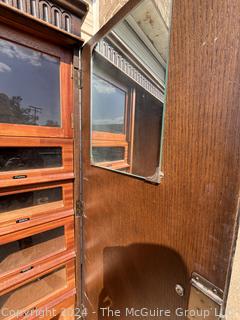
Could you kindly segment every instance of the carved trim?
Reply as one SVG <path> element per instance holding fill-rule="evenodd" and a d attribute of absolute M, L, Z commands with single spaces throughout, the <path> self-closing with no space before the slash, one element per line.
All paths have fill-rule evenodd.
<path fill-rule="evenodd" d="M 70 12 L 82 19 L 86 16 L 88 9 L 88 5 L 84 1 L 78 0 L 72 0 L 68 1 L 62 0 L 52 0 L 52 2 L 45 0 L 0 0 L 0 1 L 21 11 L 30 14 L 35 17 L 42 20 L 52 24 L 57 27 L 71 33 L 71 30 L 73 30 L 73 20 L 72 16 Z"/>
<path fill-rule="evenodd" d="M 137 83 L 147 91 L 153 95 L 154 97 L 163 102 L 164 100 L 164 95 L 162 91 L 157 87 L 147 78 L 141 73 L 122 55 L 113 48 L 110 44 L 103 40 L 101 40 L 97 45 L 95 49 L 98 54 L 99 54 L 106 59 L 122 72 L 130 78 L 135 82 Z"/>
<path fill-rule="evenodd" d="M 52 2 L 63 8 L 68 11 L 71 12 L 77 16 L 82 19 L 84 19 L 89 9 L 89 6 L 85 1 L 81 0 L 52 0 Z"/>

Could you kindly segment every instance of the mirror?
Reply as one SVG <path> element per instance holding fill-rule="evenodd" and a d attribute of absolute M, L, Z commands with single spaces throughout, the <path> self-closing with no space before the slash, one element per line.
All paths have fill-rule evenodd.
<path fill-rule="evenodd" d="M 92 94 L 91 107 L 91 163 L 96 166 L 143 178 L 152 182 L 159 183 L 162 174 L 160 167 L 164 109 L 166 90 L 167 69 L 169 45 L 171 12 L 172 8 L 171 0 L 144 0 L 135 8 L 103 38 L 97 43 L 93 51 L 92 60 L 91 89 Z"/>

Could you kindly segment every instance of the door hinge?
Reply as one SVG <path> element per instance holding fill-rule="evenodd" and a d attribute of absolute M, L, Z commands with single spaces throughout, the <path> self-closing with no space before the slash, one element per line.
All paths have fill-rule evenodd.
<path fill-rule="evenodd" d="M 82 76 L 82 70 L 74 67 L 73 70 L 73 76 L 75 84 L 75 85 L 79 90 L 82 89 L 83 85 Z"/>
<path fill-rule="evenodd" d="M 81 89 L 83 88 L 83 73 L 81 69 L 77 72 L 79 72 L 78 83 L 78 88 Z"/>
<path fill-rule="evenodd" d="M 189 312 L 188 317 L 189 320 L 193 320 L 200 317 L 206 319 L 204 318 L 217 319 L 215 320 L 223 319 L 223 312 L 222 308 L 223 304 L 223 291 L 206 279 L 197 273 L 192 274 L 190 295 L 188 308 Z"/>
<path fill-rule="evenodd" d="M 79 200 L 77 201 L 76 202 L 76 216 L 83 216 L 84 214 L 84 202 L 80 200 Z"/>

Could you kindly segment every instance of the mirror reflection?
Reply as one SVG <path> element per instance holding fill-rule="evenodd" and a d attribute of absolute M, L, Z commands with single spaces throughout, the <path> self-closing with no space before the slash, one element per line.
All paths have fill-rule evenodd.
<path fill-rule="evenodd" d="M 162 138 L 164 105 L 166 86 L 167 66 L 169 43 L 171 8 L 171 0 L 144 0 L 102 39 L 98 43 L 93 51 L 92 62 L 92 100 L 91 121 L 92 125 L 91 146 L 91 160 L 93 165 L 141 177 L 153 182 L 159 182 L 161 174 L 160 167 L 161 142 Z"/>

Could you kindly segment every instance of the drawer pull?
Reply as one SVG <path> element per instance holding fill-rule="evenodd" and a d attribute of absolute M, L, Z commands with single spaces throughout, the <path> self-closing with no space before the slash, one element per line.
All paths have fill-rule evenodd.
<path fill-rule="evenodd" d="M 31 266 L 27 268 L 22 270 L 20 273 L 25 273 L 33 269 L 35 267 Z"/>
<path fill-rule="evenodd" d="M 16 220 L 16 223 L 20 224 L 18 223 L 23 223 L 28 221 L 31 219 L 29 218 L 24 218 Z"/>
<path fill-rule="evenodd" d="M 27 175 L 16 175 L 18 176 L 14 176 L 11 178 L 16 179 L 26 179 L 27 177 Z"/>

